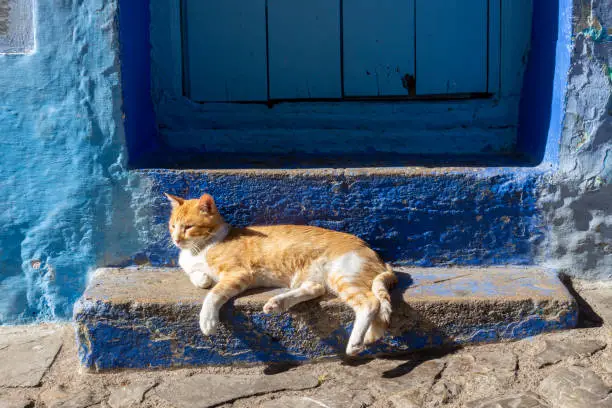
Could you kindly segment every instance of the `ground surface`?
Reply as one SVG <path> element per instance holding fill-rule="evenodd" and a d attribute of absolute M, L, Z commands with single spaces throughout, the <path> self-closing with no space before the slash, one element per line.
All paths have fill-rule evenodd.
<path fill-rule="evenodd" d="M 583 321 L 585 327 L 570 331 L 548 334 L 512 343 L 472 346 L 452 351 L 417 353 L 400 358 L 359 361 L 332 361 L 296 367 L 262 366 L 243 368 L 235 367 L 101 373 L 89 373 L 79 369 L 72 325 L 46 325 L 0 328 L 0 408 L 47 407 L 77 408 L 92 407 L 196 407 L 331 408 L 351 407 L 398 408 L 428 407 L 507 408 L 597 408 L 612 407 L 612 308 L 612 286 L 576 283 L 579 292 L 589 304 L 583 303 L 584 310 L 592 309 L 596 314 L 587 314 Z"/>

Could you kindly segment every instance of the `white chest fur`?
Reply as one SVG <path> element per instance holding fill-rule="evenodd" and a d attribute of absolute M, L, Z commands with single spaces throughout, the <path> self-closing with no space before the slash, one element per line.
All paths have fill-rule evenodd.
<path fill-rule="evenodd" d="M 189 250 L 181 250 L 179 257 L 179 264 L 184 271 L 189 275 L 196 274 L 204 274 L 216 281 L 218 277 L 216 270 L 209 265 L 206 258 L 207 253 L 209 248 L 207 248 L 195 255 Z"/>

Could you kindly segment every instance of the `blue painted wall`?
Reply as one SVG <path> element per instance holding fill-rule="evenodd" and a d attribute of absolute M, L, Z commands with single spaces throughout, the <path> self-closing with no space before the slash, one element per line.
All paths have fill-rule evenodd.
<path fill-rule="evenodd" d="M 116 2 L 103 0 L 73 1 L 37 0 L 36 51 L 27 55 L 0 55 L 0 190 L 2 194 L 0 207 L 0 323 L 70 317 L 72 304 L 83 290 L 89 269 L 104 262 L 119 246 L 136 249 L 139 245 L 133 234 L 130 183 L 125 167 L 127 153 L 124 140 L 116 16 Z"/>
<path fill-rule="evenodd" d="M 170 207 L 162 193 L 166 191 L 185 197 L 198 197 L 205 191 L 216 197 L 220 211 L 232 225 L 238 226 L 285 223 L 314 225 L 353 233 L 363 238 L 387 260 L 402 264 L 429 266 L 508 264 L 533 264 L 534 245 L 543 239 L 536 204 L 540 171 L 516 169 L 446 169 L 441 171 L 422 169 L 276 171 L 235 171 L 223 172 L 157 170 L 141 171 L 140 175 L 152 184 L 151 196 L 156 211 L 151 231 L 157 231 L 150 245 L 137 255 L 134 260 L 158 265 L 175 265 L 178 253 L 170 244 L 166 229 Z"/>
<path fill-rule="evenodd" d="M 559 160 L 554 167 L 556 171 L 545 180 L 539 201 L 544 222 L 547 227 L 546 240 L 539 248 L 539 261 L 573 276 L 591 279 L 612 279 L 612 69 L 612 37 L 607 33 L 612 24 L 612 0 L 603 0 L 595 2 L 573 1 L 566 0 L 561 2 L 564 11 L 559 20 L 559 36 L 562 40 L 557 49 L 554 108 L 557 114 L 551 118 L 549 134 L 560 136 L 560 143 L 552 143 L 550 135 L 545 157 Z M 571 39 L 573 47 L 568 48 L 561 45 Z M 559 119 L 559 110 L 564 113 L 563 123 Z M 558 89 L 565 88 L 565 95 Z"/>
<path fill-rule="evenodd" d="M 287 172 L 280 175 L 245 172 L 230 176 L 212 172 L 202 177 L 176 172 L 128 170 L 128 151 L 148 150 L 153 120 L 148 94 L 146 62 L 146 35 L 133 37 L 127 24 L 118 31 L 119 11 L 116 1 L 91 0 L 86 2 L 38 0 L 37 45 L 32 55 L 0 55 L 0 189 L 3 198 L 0 205 L 0 323 L 67 318 L 87 281 L 88 272 L 100 265 L 166 262 L 172 254 L 165 248 L 167 236 L 164 219 L 168 208 L 159 195 L 161 189 L 170 189 L 180 194 L 195 195 L 207 188 L 217 194 L 227 217 L 237 224 L 286 221 L 317 224 L 352 231 L 365 237 L 389 259 L 424 265 L 434 264 L 541 263 L 554 265 L 576 275 L 594 278 L 610 277 L 612 216 L 610 210 L 611 147 L 610 134 L 610 44 L 600 27 L 611 26 L 609 0 L 598 3 L 595 10 L 584 10 L 583 2 L 577 2 L 570 14 L 570 0 L 559 0 L 562 13 L 555 28 L 561 41 L 556 48 L 547 143 L 542 166 L 534 169 L 439 169 L 433 173 L 420 169 L 407 170 L 402 174 L 340 171 L 325 177 Z M 122 1 L 122 18 L 143 16 L 138 4 Z M 570 69 L 569 47 L 572 14 L 576 18 Z M 582 16 L 597 15 L 600 26 Z M 146 26 L 146 17 L 130 27 Z M 126 42 L 121 50 L 119 34 Z M 131 137 L 142 133 L 141 141 Z"/>

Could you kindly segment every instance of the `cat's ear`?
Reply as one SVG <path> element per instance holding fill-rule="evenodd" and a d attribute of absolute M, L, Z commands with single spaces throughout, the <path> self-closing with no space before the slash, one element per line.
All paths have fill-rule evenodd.
<path fill-rule="evenodd" d="M 216 205 L 212 196 L 208 194 L 203 194 L 200 198 L 198 204 L 200 211 L 205 214 L 212 215 L 216 213 L 217 213 L 217 209 Z"/>
<path fill-rule="evenodd" d="M 182 198 L 166 193 L 164 193 L 167 198 L 170 202 L 172 206 L 173 209 L 178 207 L 183 204 L 185 200 Z"/>

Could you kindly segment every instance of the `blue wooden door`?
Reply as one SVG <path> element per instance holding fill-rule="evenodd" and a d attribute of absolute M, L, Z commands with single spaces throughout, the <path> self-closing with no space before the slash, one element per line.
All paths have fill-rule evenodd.
<path fill-rule="evenodd" d="M 270 99 L 306 99 L 341 98 L 340 17 L 340 2 L 325 0 L 268 0 L 268 35 L 269 57 Z"/>
<path fill-rule="evenodd" d="M 266 8 L 265 0 L 185 0 L 183 7 L 186 18 L 183 23 L 186 73 L 186 93 L 192 100 L 208 102 L 253 101 L 265 101 L 267 97 Z"/>
<path fill-rule="evenodd" d="M 414 0 L 343 0 L 343 45 L 344 95 L 348 97 L 400 96 L 409 94 L 409 88 L 415 69 L 414 59 L 415 55 L 414 40 L 415 36 L 414 11 Z"/>
<path fill-rule="evenodd" d="M 304 100 L 339 100 L 355 98 L 406 98 L 434 95 L 476 94 L 494 92 L 489 85 L 489 76 L 497 74 L 500 56 L 499 41 L 498 0 L 183 0 L 185 95 L 198 102 L 254 102 Z"/>
<path fill-rule="evenodd" d="M 488 0 L 416 0 L 416 90 L 418 95 L 469 93 L 487 92 L 488 16 Z"/>

